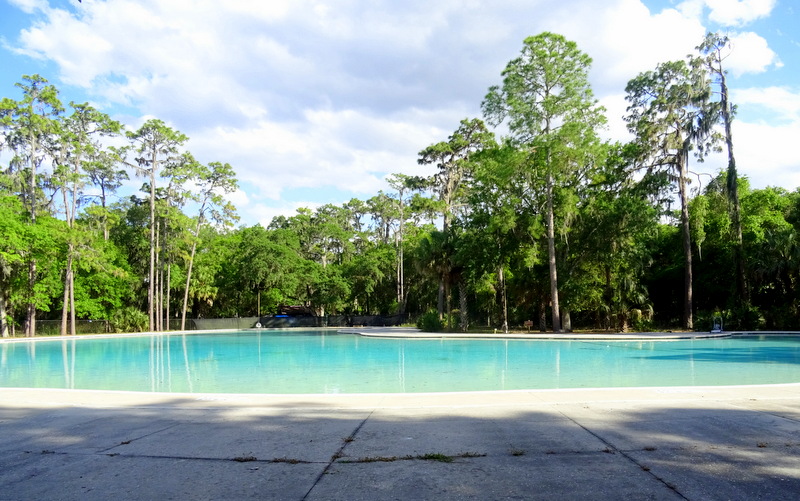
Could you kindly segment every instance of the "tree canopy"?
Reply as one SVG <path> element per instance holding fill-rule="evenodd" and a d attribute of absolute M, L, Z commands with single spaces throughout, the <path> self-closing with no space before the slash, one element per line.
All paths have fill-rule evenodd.
<path fill-rule="evenodd" d="M 726 37 L 711 33 L 686 60 L 664 62 L 630 80 L 625 90 L 629 105 L 625 118 L 634 138 L 626 144 L 601 141 L 606 116 L 589 87 L 590 56 L 559 34 L 545 33 L 524 39 L 520 54 L 509 62 L 480 104 L 483 115 L 454 122 L 453 134 L 420 145 L 418 163 L 430 167 L 429 177 L 397 173 L 388 177 L 386 192 L 276 217 L 268 225 L 239 226 L 230 194 L 237 189 L 236 166 L 219 159 L 199 162 L 186 148 L 189 138 L 161 120 L 150 119 L 134 131 L 87 104 L 62 105 L 56 88 L 39 75 L 22 76 L 17 95 L 0 100 L 0 332 L 2 336 L 33 335 L 47 331 L 75 334 L 78 323 L 92 321 L 110 331 L 184 329 L 189 319 L 204 317 L 252 317 L 275 314 L 291 306 L 316 316 L 396 315 L 450 330 L 536 328 L 543 330 L 600 329 L 710 328 L 712 318 L 723 318 L 728 329 L 800 329 L 800 191 L 777 187 L 752 189 L 744 173 L 759 166 L 736 165 L 730 124 L 735 112 L 722 65 L 730 49 Z M 715 149 L 727 150 L 728 162 L 712 180 L 698 185 L 691 166 Z M 141 178 L 140 192 L 120 194 L 123 182 Z"/>

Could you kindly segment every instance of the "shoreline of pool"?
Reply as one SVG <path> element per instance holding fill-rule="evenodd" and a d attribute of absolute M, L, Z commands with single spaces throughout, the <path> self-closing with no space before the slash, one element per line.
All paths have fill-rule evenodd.
<path fill-rule="evenodd" d="M 378 327 L 362 326 L 360 327 L 326 327 L 304 328 L 297 327 L 269 329 L 261 328 L 238 329 L 196 330 L 128 333 L 84 334 L 60 336 L 45 336 L 0 338 L 0 344 L 5 343 L 40 341 L 57 341 L 81 339 L 93 339 L 158 335 L 166 336 L 175 335 L 192 335 L 214 333 L 280 331 L 290 332 L 300 330 L 329 331 L 338 333 L 359 335 L 365 337 L 423 339 L 446 339 L 549 340 L 632 341 L 681 340 L 694 339 L 725 338 L 736 336 L 800 336 L 800 331 L 750 331 L 690 332 L 678 331 L 623 333 L 619 332 L 599 333 L 586 333 L 517 332 L 505 333 L 500 332 L 488 333 L 428 332 L 424 332 L 416 328 L 404 327 Z"/>

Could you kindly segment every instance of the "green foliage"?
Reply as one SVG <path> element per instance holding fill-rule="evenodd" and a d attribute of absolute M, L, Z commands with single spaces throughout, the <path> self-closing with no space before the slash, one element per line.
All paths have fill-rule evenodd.
<path fill-rule="evenodd" d="M 95 234 L 93 241 L 86 242 L 83 258 L 76 268 L 75 293 L 75 306 L 78 317 L 83 319 L 102 320 L 110 318 L 112 313 L 125 305 L 131 298 L 133 289 L 132 284 L 134 277 L 129 268 L 125 257 L 116 246 L 109 242 L 102 240 L 102 235 Z"/>
<path fill-rule="evenodd" d="M 336 314 L 342 311 L 346 304 L 346 300 L 351 294 L 350 284 L 342 275 L 339 268 L 336 266 L 321 267 L 315 263 L 308 266 L 315 271 L 306 274 L 309 278 L 306 285 L 306 289 L 310 292 L 308 299 L 310 303 L 315 306 L 320 314 Z"/>
<path fill-rule="evenodd" d="M 12 268 L 23 263 L 24 247 L 24 235 L 26 230 L 24 225 L 22 203 L 17 197 L 7 196 L 0 196 L 0 278 L 9 276 Z"/>
<path fill-rule="evenodd" d="M 656 330 L 653 321 L 653 312 L 649 309 L 645 310 L 633 309 L 630 312 L 630 320 L 634 331 L 639 332 L 650 332 Z"/>
<path fill-rule="evenodd" d="M 686 60 L 672 61 L 658 64 L 654 70 L 642 73 L 627 83 L 626 90 L 626 99 L 630 104 L 626 118 L 630 132 L 636 135 L 638 165 L 649 174 L 656 172 L 673 182 L 678 192 L 684 261 L 683 327 L 689 329 L 693 328 L 693 273 L 692 236 L 704 239 L 706 234 L 698 228 L 692 230 L 689 204 L 688 181 L 690 152 L 694 151 L 695 155 L 700 161 L 712 150 L 716 150 L 719 137 L 714 128 L 718 117 L 718 107 L 711 102 L 711 87 L 707 70 L 700 61 L 694 58 Z M 698 203 L 693 216 L 702 218 L 705 208 Z M 697 249 L 703 249 L 701 241 Z"/>
<path fill-rule="evenodd" d="M 557 251 L 556 232 L 564 239 L 574 218 L 575 187 L 583 181 L 588 170 L 600 163 L 598 156 L 602 151 L 596 130 L 605 123 L 604 110 L 596 104 L 588 79 L 591 58 L 579 50 L 576 44 L 557 34 L 546 32 L 524 40 L 521 55 L 508 63 L 502 74 L 503 85 L 491 87 L 482 104 L 483 113 L 489 123 L 496 126 L 506 121 L 510 134 L 508 145 L 520 151 L 515 152 L 513 176 L 502 180 L 502 188 L 509 186 L 520 200 L 525 200 L 543 217 L 546 233 L 548 272 L 554 332 L 561 330 L 558 270 L 562 255 Z"/>
<path fill-rule="evenodd" d="M 274 311 L 278 305 L 288 303 L 292 297 L 302 292 L 300 272 L 303 268 L 303 260 L 300 254 L 300 242 L 298 234 L 288 229 L 267 230 L 259 225 L 242 229 L 237 253 L 234 257 L 236 265 L 233 269 L 245 289 L 252 290 L 255 294 L 249 307 L 243 311 L 255 315 L 258 292 L 269 291 L 270 301 L 262 311 Z"/>
<path fill-rule="evenodd" d="M 444 329 L 444 325 L 440 319 L 437 311 L 431 310 L 420 316 L 416 323 L 417 328 L 424 332 L 440 332 Z"/>
<path fill-rule="evenodd" d="M 441 207 L 443 222 L 443 231 L 447 232 L 456 210 L 461 201 L 465 198 L 469 179 L 473 174 L 475 153 L 492 146 L 495 142 L 493 134 L 488 131 L 483 121 L 477 119 L 461 121 L 457 130 L 445 141 L 431 145 L 420 152 L 418 163 L 423 164 L 435 164 L 439 171 L 431 179 L 430 184 L 441 202 Z"/>
<path fill-rule="evenodd" d="M 738 306 L 725 311 L 723 313 L 724 328 L 729 331 L 732 330 L 762 330 L 767 326 L 767 322 L 760 308 L 752 305 Z M 796 329 L 797 325 L 792 327 Z"/>
<path fill-rule="evenodd" d="M 708 198 L 702 195 L 696 197 L 690 202 L 689 209 L 692 240 L 697 249 L 698 256 L 702 261 L 702 246 L 706 239 L 705 222 L 708 211 Z"/>
<path fill-rule="evenodd" d="M 393 288 L 386 289 L 383 285 L 393 279 L 395 263 L 398 258 L 394 246 L 380 244 L 365 246 L 361 254 L 355 255 L 350 262 L 343 267 L 342 275 L 347 281 L 350 294 L 351 304 L 358 304 L 363 313 L 389 313 L 394 300 Z"/>
<path fill-rule="evenodd" d="M 114 332 L 118 333 L 139 332 L 147 331 L 149 319 L 147 314 L 131 306 L 125 307 L 114 311 L 109 318 L 110 329 Z"/>

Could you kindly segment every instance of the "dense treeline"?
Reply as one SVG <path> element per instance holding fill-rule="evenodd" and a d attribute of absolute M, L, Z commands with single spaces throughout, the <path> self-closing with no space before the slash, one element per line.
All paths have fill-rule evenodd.
<path fill-rule="evenodd" d="M 407 313 L 431 328 L 467 329 L 471 326 L 507 329 L 531 321 L 536 329 L 711 328 L 711 317 L 723 317 L 727 328 L 797 329 L 800 300 L 800 192 L 774 187 L 756 190 L 737 174 L 730 125 L 733 115 L 722 65 L 729 41 L 710 34 L 692 57 L 662 64 L 630 81 L 626 89 L 629 106 L 626 120 L 635 139 L 627 145 L 601 141 L 605 117 L 592 95 L 587 76 L 591 59 L 560 35 L 545 33 L 526 39 L 519 57 L 511 61 L 482 103 L 483 118 L 464 119 L 450 136 L 421 149 L 418 162 L 437 168 L 430 178 L 393 174 L 389 192 L 274 219 L 269 226 L 235 227 L 235 210 L 223 197 L 237 188 L 233 167 L 222 162 L 200 163 L 184 148 L 189 138 L 158 120 L 150 120 L 133 132 L 87 104 L 62 105 L 56 89 L 40 76 L 23 77 L 19 98 L 0 101 L 2 176 L 0 180 L 0 310 L 3 337 L 19 331 L 34 336 L 37 319 L 61 319 L 61 333 L 74 333 L 76 320 L 107 320 L 113 330 L 163 330 L 185 326 L 185 318 L 251 316 L 275 313 L 280 305 L 303 305 L 318 315 Z M 728 167 L 700 186 L 690 165 L 715 150 L 727 152 Z M 111 203 L 124 180 L 142 178 L 141 193 Z"/>

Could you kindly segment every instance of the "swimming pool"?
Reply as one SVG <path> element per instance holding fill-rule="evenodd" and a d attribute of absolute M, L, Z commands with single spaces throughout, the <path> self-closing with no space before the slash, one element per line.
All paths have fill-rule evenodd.
<path fill-rule="evenodd" d="M 713 339 L 641 341 L 481 339 L 384 339 L 316 330 L 300 331 L 249 331 L 220 333 L 156 334 L 137 336 L 66 339 L 0 343 L 0 387 L 87 389 L 179 393 L 259 393 L 282 394 L 355 393 L 402 393 L 608 387 L 747 385 L 800 382 L 800 336 L 741 336 Z"/>

